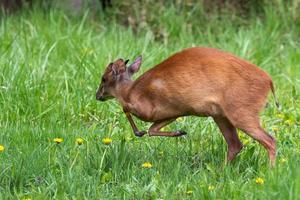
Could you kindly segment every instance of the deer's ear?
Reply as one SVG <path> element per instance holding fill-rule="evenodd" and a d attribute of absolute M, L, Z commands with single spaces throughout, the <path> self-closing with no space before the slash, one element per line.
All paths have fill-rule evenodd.
<path fill-rule="evenodd" d="M 141 65 L 142 60 L 142 56 L 138 56 L 132 64 L 128 67 L 128 71 L 130 75 L 131 75 L 137 72 L 139 69 Z"/>
<path fill-rule="evenodd" d="M 117 76 L 126 71 L 124 66 L 120 67 L 120 66 L 116 64 L 112 64 L 111 66 L 111 70 L 114 76 Z"/>

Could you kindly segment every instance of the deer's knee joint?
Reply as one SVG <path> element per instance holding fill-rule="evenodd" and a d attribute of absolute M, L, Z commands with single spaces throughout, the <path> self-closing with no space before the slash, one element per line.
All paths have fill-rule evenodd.
<path fill-rule="evenodd" d="M 150 136 L 154 136 L 155 134 L 154 135 L 155 132 L 156 131 L 150 128 L 148 131 L 148 135 Z"/>

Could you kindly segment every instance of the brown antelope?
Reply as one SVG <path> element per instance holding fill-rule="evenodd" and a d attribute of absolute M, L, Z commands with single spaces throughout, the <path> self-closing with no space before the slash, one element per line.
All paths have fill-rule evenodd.
<path fill-rule="evenodd" d="M 135 135 L 141 137 L 147 133 L 144 131 L 139 131 L 132 118 L 131 114 L 144 121 L 150 122 L 154 122 L 148 132 L 149 136 L 157 136 L 178 137 L 186 134 L 186 131 L 178 131 L 166 132 L 160 131 L 161 128 L 174 121 L 178 117 L 190 115 L 212 117 L 222 133 L 228 145 L 227 161 L 231 161 L 240 152 L 243 146 L 237 134 L 237 128 L 241 130 L 262 144 L 267 150 L 272 165 L 275 165 L 276 152 L 275 139 L 266 132 L 260 125 L 259 113 L 265 105 L 269 91 L 271 90 L 277 104 L 272 80 L 268 74 L 255 65 L 233 55 L 213 48 L 205 48 L 196 47 L 189 48 L 175 54 L 149 70 L 142 75 L 135 81 L 131 80 L 131 76 L 139 70 L 142 60 L 140 55 L 131 65 L 127 66 L 128 60 L 119 59 L 108 65 L 102 77 L 101 83 L 96 95 L 97 100 L 104 101 L 112 98 L 116 98 L 122 106 Z"/>

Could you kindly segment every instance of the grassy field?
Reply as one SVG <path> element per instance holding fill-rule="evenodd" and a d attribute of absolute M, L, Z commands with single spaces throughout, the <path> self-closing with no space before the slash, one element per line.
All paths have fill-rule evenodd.
<path fill-rule="evenodd" d="M 24 12 L 1 18 L 0 25 L 0 193 L 0 199 L 181 199 L 300 199 L 300 92 L 300 16 L 288 5 L 280 7 L 266 7 L 262 16 L 251 16 L 247 18 L 226 14 L 212 17 L 210 21 L 198 21 L 193 14 L 187 19 L 178 14 L 172 7 L 162 14 L 158 25 L 164 27 L 166 34 L 162 40 L 157 39 L 151 28 L 135 33 L 130 29 L 99 17 L 92 17 L 87 13 L 81 17 L 71 17 L 58 10 Z M 270 106 L 261 114 L 263 125 L 277 140 L 278 156 L 276 167 L 270 170 L 266 152 L 263 147 L 240 131 L 240 137 L 245 147 L 232 165 L 225 165 L 226 151 L 226 143 L 211 118 L 185 117 L 167 127 L 171 130 L 181 129 L 188 132 L 188 136 L 177 138 L 135 137 L 119 105 L 114 101 L 100 103 L 95 100 L 95 94 L 103 70 L 108 63 L 119 57 L 133 59 L 140 54 L 145 58 L 139 75 L 183 47 L 206 46 L 218 48 L 231 52 L 253 62 L 269 73 L 273 77 L 282 110 L 275 109 L 273 98 L 269 98 Z M 141 130 L 146 130 L 150 124 L 135 120 Z M 106 145 L 102 142 L 105 137 L 112 138 L 111 143 Z M 81 146 L 75 142 L 78 138 L 85 140 Z M 150 162 L 152 166 L 148 168 L 141 167 L 146 162 Z M 63 142 L 57 144 L 53 138 L 62 138 Z M 185 19 L 190 22 L 194 20 L 197 26 L 185 23 Z"/>

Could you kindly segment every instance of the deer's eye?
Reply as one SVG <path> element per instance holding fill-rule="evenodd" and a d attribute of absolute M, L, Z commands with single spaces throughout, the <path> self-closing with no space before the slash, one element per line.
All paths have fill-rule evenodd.
<path fill-rule="evenodd" d="M 103 83 L 107 80 L 106 79 L 102 77 L 102 81 Z"/>

